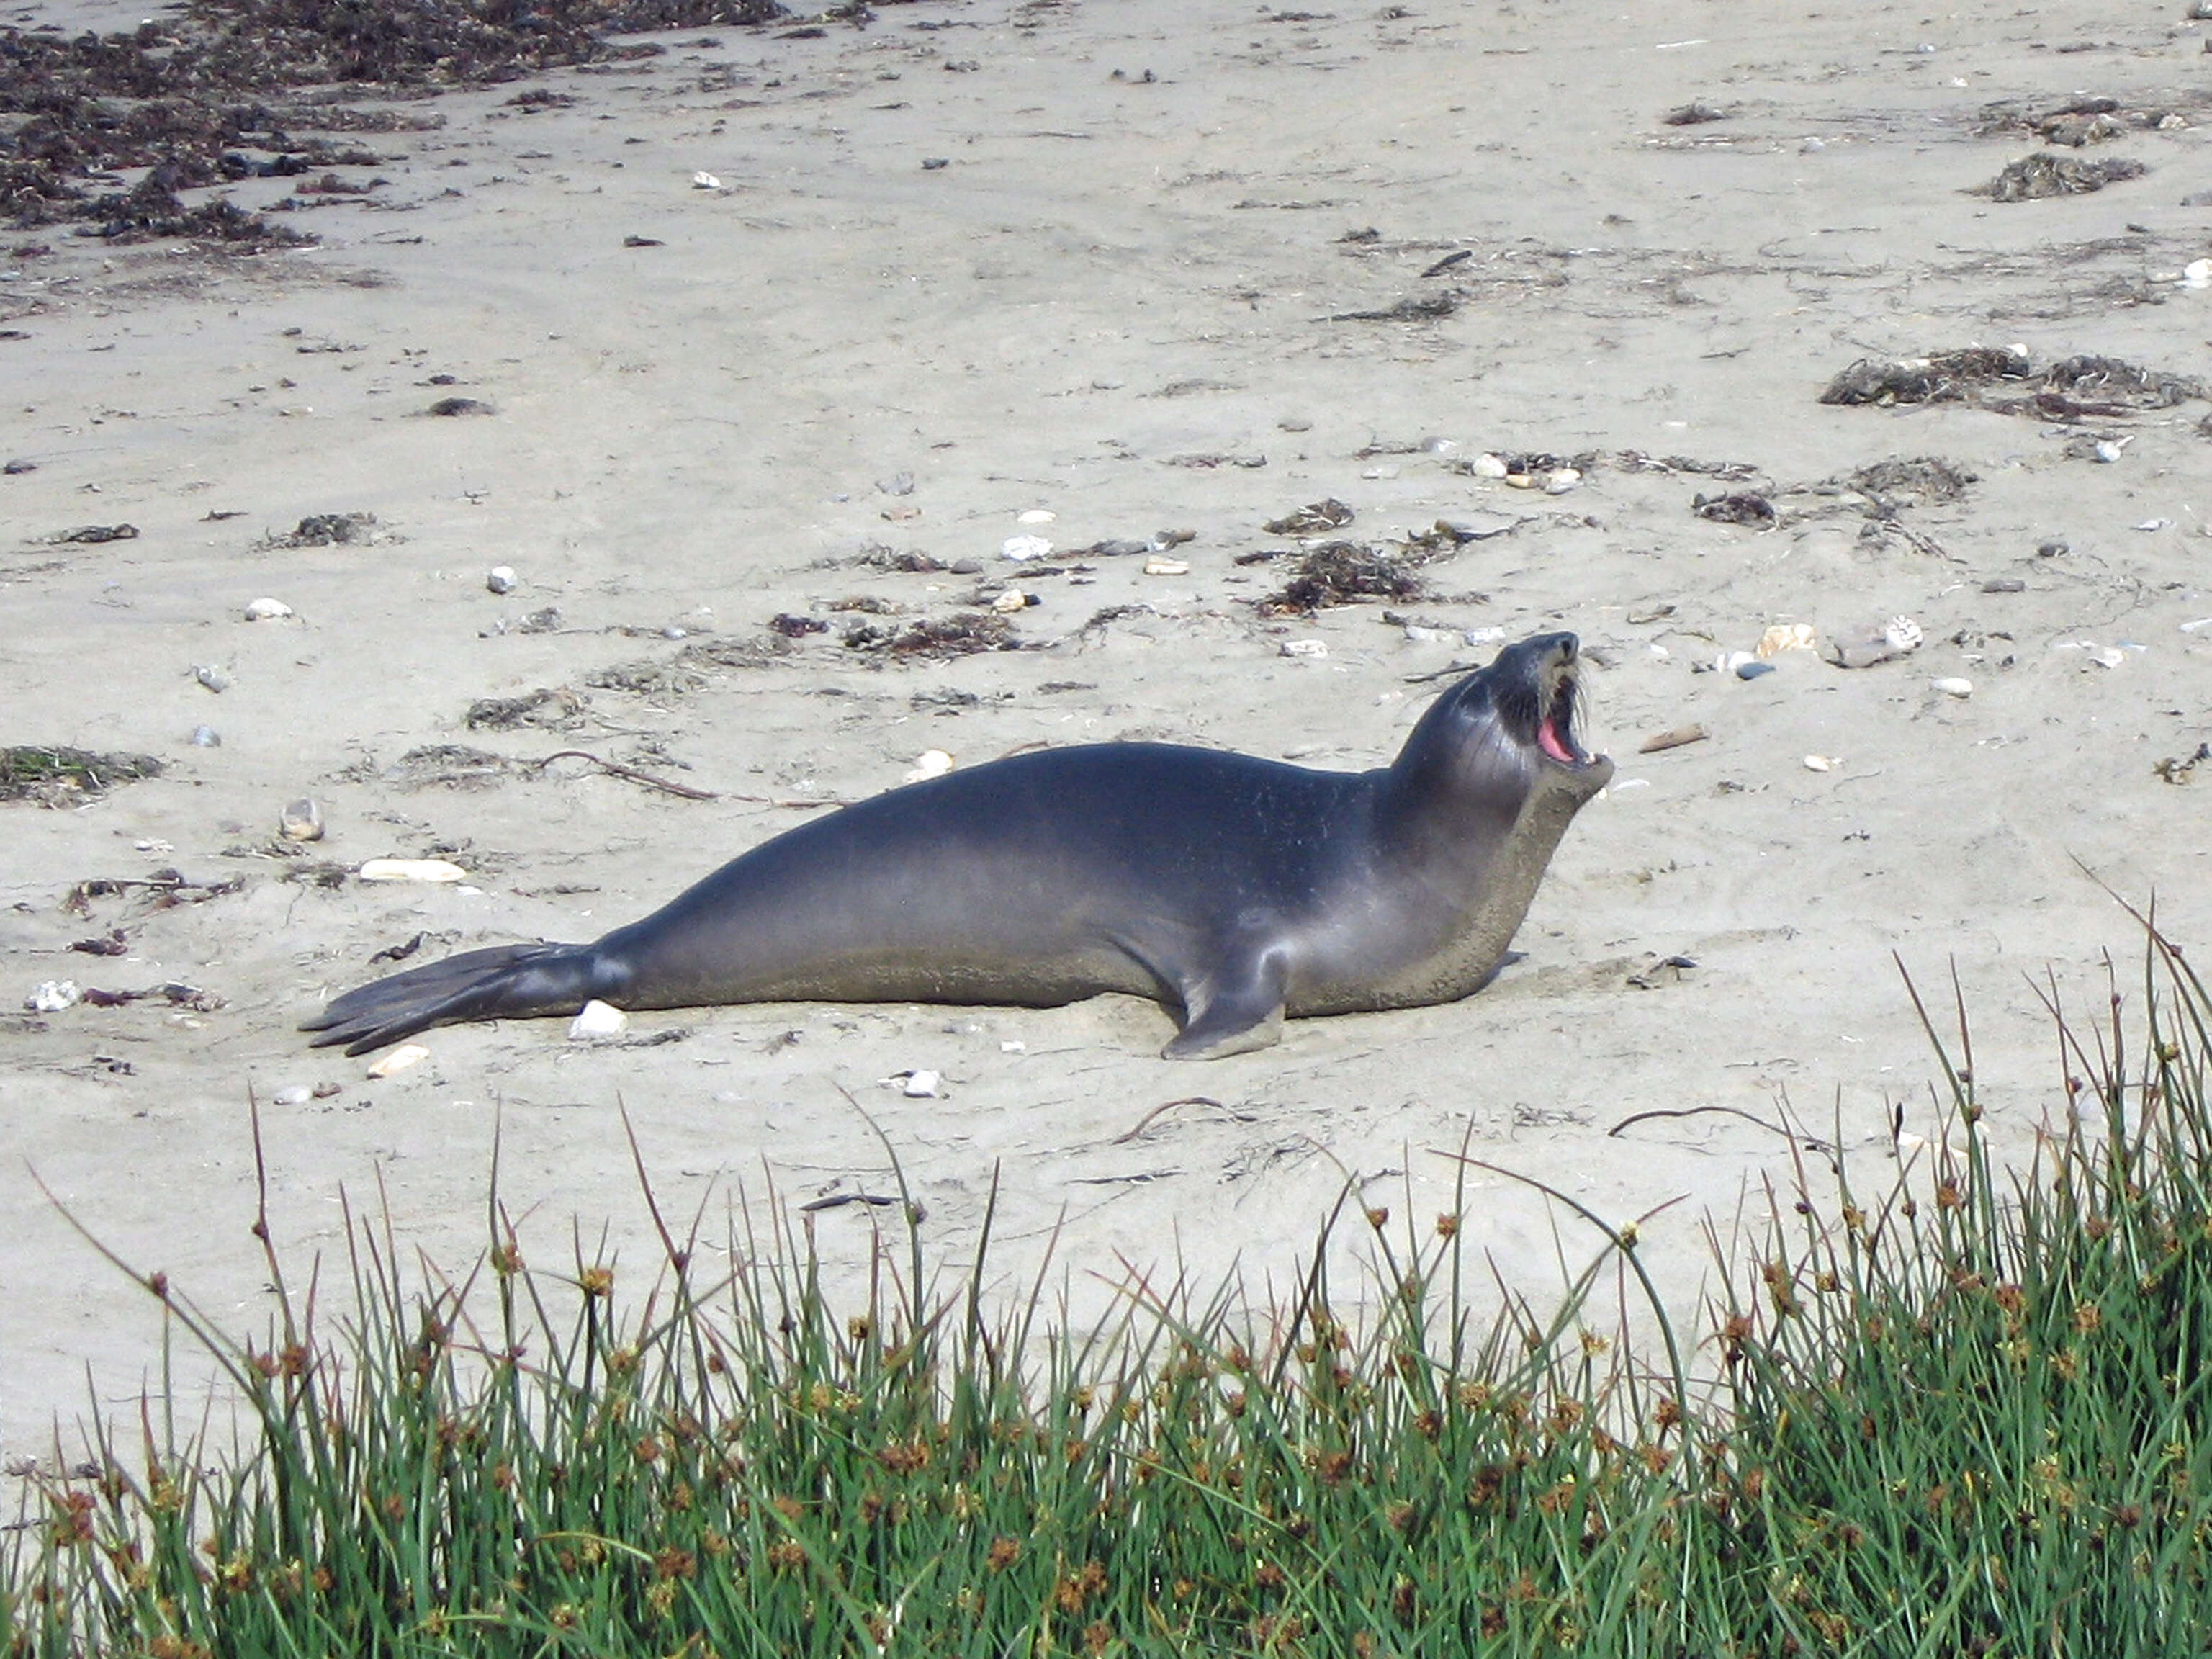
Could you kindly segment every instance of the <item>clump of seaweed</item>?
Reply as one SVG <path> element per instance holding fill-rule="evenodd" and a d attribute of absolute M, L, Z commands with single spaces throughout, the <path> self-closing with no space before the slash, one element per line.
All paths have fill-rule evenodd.
<path fill-rule="evenodd" d="M 2012 349 L 1973 346 L 1921 357 L 1893 359 L 1861 358 L 1839 373 L 1820 396 L 1821 404 L 1844 405 L 1911 404 L 1966 400 L 1978 396 L 1984 388 L 2004 380 L 2024 380 L 2032 371 L 2027 354 Z"/>
<path fill-rule="evenodd" d="M 121 752 L 102 753 L 63 745 L 30 745 L 0 746 L 0 800 L 33 800 L 46 805 L 76 805 L 122 784 L 161 775 L 166 763 L 152 756 Z"/>
<path fill-rule="evenodd" d="M 1262 616 L 1310 615 L 1324 609 L 1371 599 L 1401 600 L 1415 598 L 1422 592 L 1422 583 L 1406 558 L 1351 541 L 1332 541 L 1310 549 L 1297 560 L 1292 576 L 1284 586 L 1258 603 Z"/>
<path fill-rule="evenodd" d="M 191 236 L 246 252 L 308 240 L 222 200 L 190 210 L 174 203 L 173 191 L 230 180 L 375 164 L 375 155 L 314 135 L 421 126 L 425 118 L 314 100 L 313 88 L 342 89 L 364 97 L 506 82 L 556 67 L 651 56 L 662 48 L 614 37 L 653 29 L 709 25 L 763 27 L 789 15 L 776 0 L 434 0 L 331 4 L 318 0 L 194 0 L 176 15 L 110 34 L 0 28 L 0 217 L 18 228 L 77 222 L 100 235 Z M 82 184 L 86 175 L 144 167 L 157 170 L 152 179 L 122 195 L 95 196 Z"/>
<path fill-rule="evenodd" d="M 2043 150 L 2007 165 L 1995 179 L 1972 191 L 2000 203 L 2012 203 L 2097 191 L 2111 184 L 2143 176 L 2148 170 L 2142 162 L 2121 156 L 2094 161 Z"/>

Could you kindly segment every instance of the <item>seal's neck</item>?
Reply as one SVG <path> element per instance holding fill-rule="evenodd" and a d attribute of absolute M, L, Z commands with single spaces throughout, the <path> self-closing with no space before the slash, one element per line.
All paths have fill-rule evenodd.
<path fill-rule="evenodd" d="M 1496 972 L 1528 911 L 1547 865 L 1577 811 L 1604 786 L 1613 769 L 1605 761 L 1570 774 L 1530 760 L 1525 755 L 1500 753 L 1478 788 L 1460 777 L 1449 781 L 1416 769 L 1393 778 L 1385 793 L 1401 854 L 1419 873 L 1427 915 L 1437 934 L 1433 947 L 1395 975 L 1385 994 L 1395 1003 L 1417 1004 L 1454 1000 L 1480 988 Z"/>

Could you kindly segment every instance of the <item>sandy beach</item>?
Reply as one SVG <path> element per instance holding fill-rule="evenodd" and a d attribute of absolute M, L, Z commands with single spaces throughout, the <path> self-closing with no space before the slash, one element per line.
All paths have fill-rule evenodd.
<path fill-rule="evenodd" d="M 92 1407 L 131 1419 L 162 1351 L 159 1305 L 95 1255 L 40 1191 L 241 1335 L 268 1321 L 248 1102 L 258 1102 L 271 1231 L 289 1260 L 340 1272 L 347 1203 L 453 1269 L 480 1250 L 495 1128 L 501 1191 L 544 1264 L 599 1239 L 642 1273 L 653 1255 L 621 1114 L 672 1215 L 755 1200 L 896 1192 L 872 1116 L 896 1150 L 935 1265 L 963 1270 L 998 1182 L 992 1283 L 1017 1296 L 1050 1245 L 1076 1313 L 1105 1306 L 1126 1267 L 1283 1285 L 1341 1190 L 1414 1216 L 1451 1208 L 1461 1146 L 1622 1221 L 1680 1199 L 1644 1230 L 1652 1267 L 1684 1310 L 1710 1281 L 1706 1239 L 1795 1178 L 1787 1113 L 1882 1180 L 1893 1125 L 1935 1135 L 1934 1060 L 1897 963 L 1946 1011 L 1955 970 L 1993 1133 L 2022 1163 L 2066 1094 L 2045 995 L 2084 1016 L 2141 984 L 2140 933 L 2100 882 L 2212 949 L 2211 458 L 2212 289 L 2186 274 L 2212 252 L 2211 30 L 2182 6 L 1901 6 L 1361 4 L 1324 13 L 1143 0 L 916 0 L 855 24 L 669 31 L 657 54 L 406 101 L 350 195 L 270 176 L 211 189 L 318 240 L 246 256 L 174 237 L 116 246 L 55 226 L 1 240 L 0 741 L 158 757 L 158 776 L 0 803 L 0 1460 L 35 1459 Z M 422 1062 L 381 1080 L 295 1030 L 328 997 L 407 962 L 508 939 L 592 938 L 810 814 L 899 785 L 932 750 L 968 766 L 1028 746 L 1142 737 L 1351 769 L 1384 764 L 1438 686 L 1525 634 L 1567 628 L 1589 653 L 1590 732 L 1620 772 L 1571 830 L 1498 981 L 1457 1005 L 1291 1022 L 1279 1047 L 1200 1066 L 1162 1060 L 1169 1016 L 1129 997 L 1048 1009 L 776 1005 L 638 1014 L 619 1041 L 572 1043 L 557 1020 L 438 1029 Z M 1599 1241 L 1522 1184 L 1467 1176 L 1468 1243 L 1540 1302 Z M 1847 368 L 2011 347 L 2027 367 L 1930 402 L 1823 403 Z M 1285 615 L 1266 603 L 1324 539 L 1401 560 L 1420 592 Z M 2031 155 L 2142 164 L 2099 191 L 2017 201 L 1974 192 Z M 882 1212 L 857 1203 L 815 1214 L 813 1237 L 847 1283 L 866 1273 Z M 349 872 L 379 857 L 449 860 L 462 883 L 366 883 Z M 127 27 L 116 9 L 20 3 L 9 26 Z M 1353 515 L 1319 537 L 1264 527 L 1327 500 Z M 2143 384 L 2049 378 L 2084 356 L 2149 372 Z M 137 999 L 29 1009 L 51 981 Z M 327 833 L 286 845 L 279 814 L 307 796 Z M 1861 667 L 1831 661 L 1888 630 L 1912 647 Z M 196 1413 L 207 1366 L 180 1358 L 181 1416 Z"/>

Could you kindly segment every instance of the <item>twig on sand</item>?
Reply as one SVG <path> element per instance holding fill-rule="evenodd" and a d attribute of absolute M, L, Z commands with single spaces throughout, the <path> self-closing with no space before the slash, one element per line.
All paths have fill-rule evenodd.
<path fill-rule="evenodd" d="M 1153 1108 L 1129 1131 L 1115 1138 L 1112 1145 L 1125 1145 L 1137 1139 L 1153 1121 L 1163 1114 L 1179 1106 L 1194 1104 L 1207 1106 L 1220 1109 L 1227 1109 L 1220 1101 L 1209 1097 L 1194 1096 L 1169 1101 Z"/>
<path fill-rule="evenodd" d="M 542 771 L 555 762 L 567 758 L 575 758 L 590 762 L 609 774 L 687 799 L 700 800 L 713 800 L 720 798 L 715 793 L 671 781 L 611 762 L 592 753 L 579 750 L 564 750 L 530 763 L 534 769 Z"/>
<path fill-rule="evenodd" d="M 1837 1149 L 1829 1143 L 1816 1137 L 1802 1137 L 1785 1126 L 1770 1121 L 1738 1108 L 1720 1103 L 1686 1109 L 1654 1109 L 1629 1115 L 1607 1132 L 1608 1137 L 1617 1137 L 1631 1125 L 1650 1119 L 1686 1118 L 1708 1113 L 1732 1115 L 1795 1142 L 1801 1140 L 1807 1150 L 1832 1155 Z"/>

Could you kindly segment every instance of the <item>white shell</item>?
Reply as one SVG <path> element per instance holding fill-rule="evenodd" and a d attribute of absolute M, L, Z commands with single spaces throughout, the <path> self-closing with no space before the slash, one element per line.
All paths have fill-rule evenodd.
<path fill-rule="evenodd" d="M 1053 551 L 1053 544 L 1048 539 L 1036 535 L 1024 534 L 1006 538 L 1000 549 L 1003 557 L 1019 562 L 1043 556 Z"/>
<path fill-rule="evenodd" d="M 512 566 L 501 565 L 492 568 L 486 574 L 485 586 L 491 593 L 503 595 L 512 592 L 519 586 L 519 579 Z"/>
<path fill-rule="evenodd" d="M 459 882 L 465 879 L 467 872 L 459 866 L 441 860 L 410 860 L 388 858 L 370 860 L 362 865 L 356 872 L 358 878 L 369 881 L 412 881 L 434 883 Z"/>
<path fill-rule="evenodd" d="M 2212 258 L 2198 258 L 2184 267 L 2179 280 L 2183 285 L 2193 289 L 2212 288 Z"/>
<path fill-rule="evenodd" d="M 1474 458 L 1471 464 L 1471 470 L 1474 476 L 1501 480 L 1507 476 L 1508 469 L 1503 459 L 1494 453 L 1484 453 Z"/>
<path fill-rule="evenodd" d="M 994 611 L 1007 614 L 1018 612 L 1026 608 L 1029 603 L 1028 597 L 1019 590 L 1009 588 L 993 600 L 991 607 Z"/>
<path fill-rule="evenodd" d="M 903 781 L 908 783 L 919 782 L 944 775 L 954 769 L 955 760 L 950 753 L 939 749 L 933 749 L 922 752 L 917 758 L 915 766 L 904 775 Z"/>
<path fill-rule="evenodd" d="M 1803 764 L 1807 769 L 1823 773 L 1833 770 L 1840 763 L 1839 758 L 1816 754 L 1808 754 L 1803 758 Z"/>
<path fill-rule="evenodd" d="M 1147 558 L 1143 567 L 1144 574 L 1155 576 L 1176 576 L 1187 574 L 1190 568 L 1188 562 L 1156 556 Z"/>
<path fill-rule="evenodd" d="M 1970 680 L 1963 678 L 1948 677 L 1936 678 L 1931 681 L 1931 688 L 1937 692 L 1956 698 L 1967 698 L 1972 695 L 1973 686 Z"/>
<path fill-rule="evenodd" d="M 917 1069 L 906 1075 L 902 1083 L 902 1092 L 905 1097 L 914 1098 L 932 1098 L 939 1097 L 942 1080 L 939 1073 L 933 1070 Z"/>
<path fill-rule="evenodd" d="M 1466 629 L 1461 637 L 1468 647 L 1480 647 L 1502 643 L 1505 637 L 1505 629 L 1500 626 L 1487 626 Z"/>
<path fill-rule="evenodd" d="M 1913 618 L 1904 615 L 1891 617 L 1883 626 L 1882 636 L 1886 642 L 1899 652 L 1908 652 L 1917 648 L 1925 636 L 1920 624 Z"/>
<path fill-rule="evenodd" d="M 1545 485 L 1547 493 L 1556 495 L 1565 494 L 1577 487 L 1581 481 L 1582 475 L 1577 468 L 1559 468 L 1552 471 Z"/>
<path fill-rule="evenodd" d="M 249 621 L 275 620 L 291 617 L 295 614 L 293 609 L 288 605 L 273 598 L 263 597 L 252 601 L 245 609 L 244 617 Z"/>
<path fill-rule="evenodd" d="M 720 191 L 724 187 L 721 180 L 714 174 L 702 170 L 693 173 L 691 181 L 694 189 L 708 191 Z"/>
<path fill-rule="evenodd" d="M 61 1012 L 76 1005 L 81 1000 L 82 992 L 73 981 L 62 980 L 40 982 L 25 1000 L 24 1006 L 27 1011 L 36 1013 L 50 1013 Z"/>
<path fill-rule="evenodd" d="M 2092 650 L 2087 653 L 2089 661 L 2106 669 L 2114 669 L 2122 665 L 2126 660 L 2126 653 L 2116 647 L 2105 647 Z"/>
<path fill-rule="evenodd" d="M 372 1079 L 385 1079 L 418 1064 L 429 1057 L 430 1050 L 418 1044 L 408 1043 L 391 1051 L 368 1068 L 367 1075 Z"/>
<path fill-rule="evenodd" d="M 1279 647 L 1280 654 L 1291 657 L 1318 659 L 1326 657 L 1329 653 L 1326 641 L 1315 639 L 1285 641 Z"/>
<path fill-rule="evenodd" d="M 569 1041 L 584 1041 L 617 1035 L 627 1028 L 629 1018 L 628 1013 L 603 1001 L 593 1000 L 587 1001 L 572 1022 L 568 1033 Z"/>
<path fill-rule="evenodd" d="M 1024 511 L 1018 515 L 1018 522 L 1026 525 L 1037 525 L 1054 522 L 1057 514 L 1050 510 L 1037 508 Z"/>
<path fill-rule="evenodd" d="M 313 1090 L 307 1085 L 292 1085 L 279 1090 L 271 1097 L 272 1103 L 278 1106 L 290 1107 L 306 1104 L 313 1098 Z"/>
<path fill-rule="evenodd" d="M 1762 634 L 1755 648 L 1756 656 L 1762 659 L 1770 659 L 1787 650 L 1813 650 L 1817 643 L 1815 631 L 1809 623 L 1799 623 L 1770 625 Z"/>

